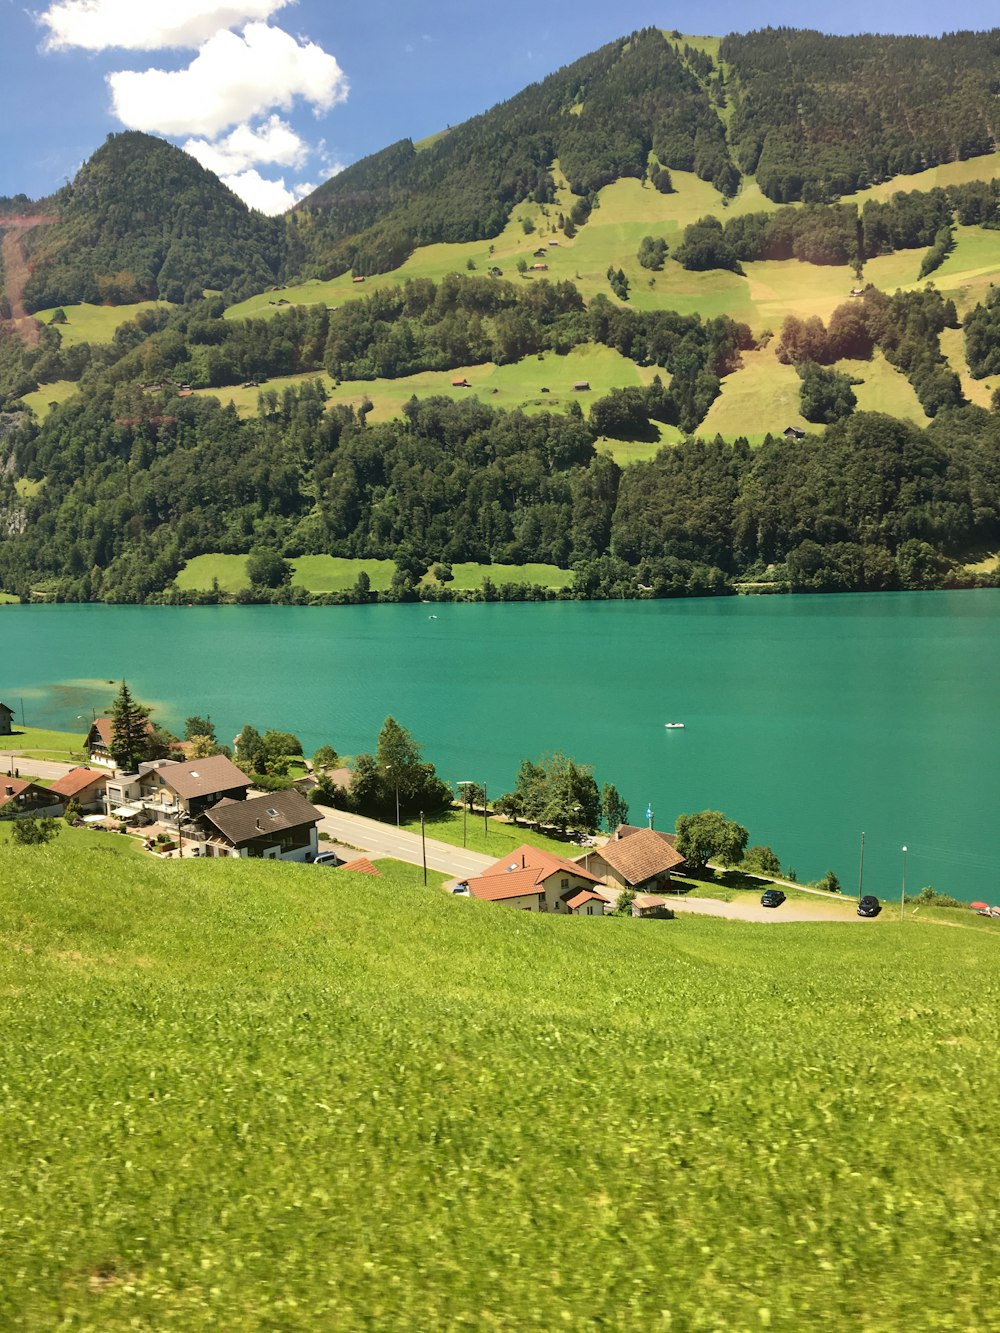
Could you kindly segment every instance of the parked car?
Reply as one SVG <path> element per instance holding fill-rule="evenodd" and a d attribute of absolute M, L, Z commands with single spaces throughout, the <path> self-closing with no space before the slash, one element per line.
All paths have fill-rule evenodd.
<path fill-rule="evenodd" d="M 316 854 L 313 860 L 313 865 L 322 865 L 336 867 L 343 863 L 334 851 L 323 851 Z"/>
<path fill-rule="evenodd" d="M 786 900 L 786 895 L 780 890 L 772 888 L 764 891 L 761 897 L 761 905 L 768 908 L 776 908 L 782 905 Z"/>
<path fill-rule="evenodd" d="M 860 899 L 857 910 L 857 914 L 862 917 L 872 918 L 877 916 L 881 910 L 881 905 L 877 897 L 870 895 L 866 895 Z"/>

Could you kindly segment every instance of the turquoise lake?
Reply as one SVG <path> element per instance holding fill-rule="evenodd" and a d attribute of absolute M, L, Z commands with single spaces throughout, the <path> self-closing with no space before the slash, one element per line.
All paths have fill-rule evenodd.
<path fill-rule="evenodd" d="M 711 599 L 691 601 L 377 606 L 340 608 L 52 606 L 0 608 L 0 697 L 33 725 L 85 730 L 92 709 L 104 710 L 123 675 L 158 720 L 179 731 L 188 713 L 210 714 L 224 740 L 246 723 L 296 732 L 308 752 L 329 741 L 344 755 L 372 748 L 387 713 L 409 728 L 446 781 L 478 780 L 496 794 L 512 786 L 519 759 L 561 749 L 620 787 L 638 823 L 651 803 L 657 828 L 669 829 L 679 813 L 716 807 L 748 827 L 751 843 L 767 843 L 805 881 L 834 868 L 848 892 L 857 892 L 859 835 L 866 833 L 865 890 L 898 898 L 906 843 L 908 893 L 925 886 L 1000 904 L 1000 858 L 994 842 L 1000 805 L 1000 591 L 981 592 Z"/>

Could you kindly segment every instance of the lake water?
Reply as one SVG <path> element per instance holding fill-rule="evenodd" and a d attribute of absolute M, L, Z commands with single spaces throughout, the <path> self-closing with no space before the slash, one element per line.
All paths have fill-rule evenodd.
<path fill-rule="evenodd" d="M 294 731 L 309 751 L 328 741 L 344 755 L 371 748 L 389 712 L 411 730 L 444 779 L 486 781 L 492 794 L 511 787 L 519 759 L 561 749 L 620 787 L 638 823 L 651 803 L 657 828 L 671 829 L 678 813 L 713 807 L 748 826 L 751 842 L 767 843 L 806 880 L 834 868 L 848 891 L 856 891 L 860 834 L 866 832 L 865 889 L 881 896 L 898 896 L 906 843 L 908 892 L 927 886 L 1000 904 L 1000 860 L 995 841 L 1000 798 L 1000 590 L 984 592 L 741 598 L 690 601 L 342 607 L 337 608 L 48 606 L 0 608 L 0 699 L 19 710 L 22 698 L 28 725 L 85 729 L 92 709 L 105 710 L 121 676 L 164 724 L 180 731 L 187 713 L 211 714 L 221 738 L 231 738 L 244 723 Z M 684 721 L 684 730 L 665 730 L 671 720 Z"/>

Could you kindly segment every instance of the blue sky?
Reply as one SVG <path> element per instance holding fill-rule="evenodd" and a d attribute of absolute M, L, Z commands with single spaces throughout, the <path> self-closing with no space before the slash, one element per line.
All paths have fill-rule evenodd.
<path fill-rule="evenodd" d="M 187 148 L 256 207 L 278 212 L 334 171 L 404 136 L 419 138 L 474 115 L 605 42 L 638 27 L 656 25 L 693 33 L 723 33 L 770 25 L 806 26 L 809 20 L 826 31 L 931 33 L 996 24 L 996 9 L 982 0 L 954 0 L 949 4 L 895 0 L 877 6 L 853 0 L 820 9 L 785 0 L 739 5 L 730 0 L 684 1 L 669 6 L 632 0 L 508 0 L 503 4 L 446 0 L 420 5 L 400 0 L 366 0 L 336 6 L 324 0 L 38 0 L 0 0 L 0 79 L 6 106 L 0 125 L 0 193 L 42 196 L 60 186 L 114 129 L 141 128 Z"/>

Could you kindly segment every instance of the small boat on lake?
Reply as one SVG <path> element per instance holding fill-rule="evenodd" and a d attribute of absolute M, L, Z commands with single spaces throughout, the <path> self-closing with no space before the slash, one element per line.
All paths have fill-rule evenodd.
<path fill-rule="evenodd" d="M 683 722 L 666 722 L 664 725 L 666 729 L 684 729 L 685 725 Z"/>

